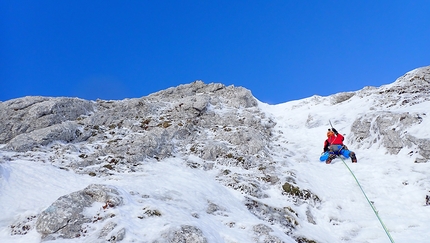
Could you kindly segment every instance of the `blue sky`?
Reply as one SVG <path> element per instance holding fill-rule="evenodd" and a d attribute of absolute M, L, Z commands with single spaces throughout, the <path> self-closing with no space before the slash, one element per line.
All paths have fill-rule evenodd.
<path fill-rule="evenodd" d="M 118 99 L 142 97 L 157 91 L 198 80 L 245 87 L 250 90 L 256 98 L 266 103 L 275 104 L 317 95 L 328 95 L 345 91 L 355 91 L 367 86 L 378 86 L 390 83 L 406 72 L 419 67 L 430 65 L 430 0 L 354 1 L 230 1 L 144 1 L 84 1 L 80 0 L 46 1 L 5 0 L 0 2 L 0 101 L 31 95 L 80 97 L 86 99 Z"/>

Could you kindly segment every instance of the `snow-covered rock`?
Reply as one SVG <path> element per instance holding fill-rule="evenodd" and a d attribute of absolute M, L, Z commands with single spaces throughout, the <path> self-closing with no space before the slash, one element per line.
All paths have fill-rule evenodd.
<path fill-rule="evenodd" d="M 123 202 L 120 192 L 115 188 L 111 186 L 92 184 L 80 191 L 74 192 L 59 198 L 46 209 L 39 214 L 36 224 L 36 229 L 42 236 L 43 240 L 52 240 L 58 238 L 75 238 L 86 234 L 85 224 L 92 223 L 99 221 L 105 221 L 116 216 L 112 213 L 108 214 L 107 211 L 111 208 L 121 206 Z M 91 207 L 96 201 L 103 210 L 103 214 L 99 213 L 92 215 L 85 214 L 85 210 Z M 111 232 L 114 227 L 112 223 L 102 231 L 105 236 L 107 234 L 105 229 L 109 228 Z"/>

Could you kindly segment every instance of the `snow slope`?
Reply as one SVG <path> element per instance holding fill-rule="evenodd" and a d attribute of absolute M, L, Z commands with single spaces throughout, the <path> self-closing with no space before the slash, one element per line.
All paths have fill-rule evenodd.
<path fill-rule="evenodd" d="M 311 235 L 320 242 L 389 242 L 389 239 L 349 170 L 341 160 L 337 159 L 331 164 L 319 163 L 317 159 L 322 151 L 326 130 L 330 127 L 329 119 L 337 130 L 348 137 L 351 125 L 356 117 L 362 113 L 368 112 L 369 103 L 372 99 L 366 100 L 355 96 L 343 104 L 331 105 L 328 97 L 313 97 L 308 99 L 272 106 L 261 104 L 262 108 L 276 117 L 279 143 L 286 153 L 277 155 L 285 157 L 285 171 L 295 171 L 301 180 L 299 186 L 310 189 L 318 195 L 322 196 L 323 203 L 319 209 L 315 211 L 316 225 L 302 228 L 304 234 Z M 349 160 L 345 161 L 355 175 L 368 197 L 373 203 L 395 242 L 428 242 L 427 235 L 430 221 L 429 216 L 430 208 L 425 206 L 425 195 L 429 195 L 430 181 L 430 165 L 426 163 L 413 163 L 413 159 L 408 154 L 409 150 L 402 151 L 397 155 L 388 155 L 383 148 L 359 149 L 349 146 L 357 154 L 358 164 L 352 164 Z M 413 132 L 428 138 L 425 124 L 414 127 Z M 424 112 L 429 106 L 428 102 L 413 108 Z M 316 123 L 314 128 L 302 128 L 309 120 Z"/>

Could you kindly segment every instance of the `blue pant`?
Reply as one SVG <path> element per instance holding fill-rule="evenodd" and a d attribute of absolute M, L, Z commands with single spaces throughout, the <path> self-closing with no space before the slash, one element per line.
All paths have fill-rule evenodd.
<path fill-rule="evenodd" d="M 344 146 L 340 145 L 331 145 L 330 148 L 330 150 L 325 152 L 325 153 L 320 156 L 320 161 L 326 161 L 331 153 L 338 156 L 341 155 L 347 159 L 351 157 L 350 156 L 351 151 L 348 151 L 350 150 L 344 148 Z"/>

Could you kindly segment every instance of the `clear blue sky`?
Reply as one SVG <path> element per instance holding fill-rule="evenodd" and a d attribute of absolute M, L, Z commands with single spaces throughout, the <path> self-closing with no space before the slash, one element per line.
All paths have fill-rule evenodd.
<path fill-rule="evenodd" d="M 430 0 L 370 0 L 326 1 L 284 0 L 280 1 L 190 0 L 167 1 L 159 0 L 120 1 L 44 0 L 37 1 L 1 0 L 0 8 L 0 101 L 31 95 L 80 97 L 86 99 L 120 99 L 141 97 L 163 89 L 199 80 L 209 83 L 214 82 L 244 87 L 251 90 L 254 96 L 261 101 L 273 104 L 309 97 L 313 95 L 328 95 L 344 91 L 355 91 L 367 86 L 378 86 L 391 83 L 398 77 L 415 68 L 430 65 Z"/>

